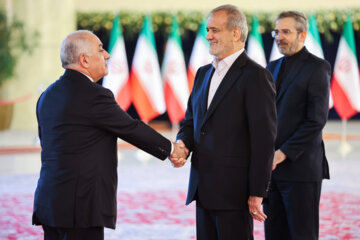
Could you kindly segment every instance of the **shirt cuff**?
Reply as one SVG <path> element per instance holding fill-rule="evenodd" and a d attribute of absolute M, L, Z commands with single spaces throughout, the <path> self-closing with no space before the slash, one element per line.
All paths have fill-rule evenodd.
<path fill-rule="evenodd" d="M 172 141 L 171 144 L 171 151 L 169 156 L 172 154 L 174 150 L 174 145 Z"/>

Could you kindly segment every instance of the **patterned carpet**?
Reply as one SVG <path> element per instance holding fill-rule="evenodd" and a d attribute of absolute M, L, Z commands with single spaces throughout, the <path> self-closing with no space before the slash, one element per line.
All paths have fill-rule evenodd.
<path fill-rule="evenodd" d="M 117 228 L 115 231 L 111 230 L 106 230 L 106 239 L 121 239 L 128 240 L 132 239 L 171 240 L 175 240 L 195 239 L 195 232 L 194 205 L 184 207 L 185 191 L 149 191 L 145 192 L 130 193 L 122 192 L 118 193 L 118 215 Z M 349 194 L 342 194 L 338 192 L 325 192 L 322 197 L 320 211 L 321 209 L 320 239 L 360 239 L 360 197 Z M 42 239 L 42 228 L 31 225 L 31 218 L 33 194 L 4 194 L 0 196 L 0 239 L 22 239 L 26 240 L 35 239 Z M 255 223 L 255 239 L 263 239 L 263 230 L 261 224 Z"/>
<path fill-rule="evenodd" d="M 188 240 L 195 239 L 195 208 L 193 203 L 189 206 L 184 205 L 188 181 L 189 163 L 180 169 L 173 169 L 168 161 L 164 162 L 153 159 L 147 159 L 142 162 L 136 160 L 137 153 L 133 151 L 122 151 L 118 171 L 119 175 L 118 190 L 118 217 L 116 230 L 105 229 L 105 240 Z M 324 182 L 320 210 L 320 240 L 360 240 L 360 177 L 360 166 L 359 155 L 355 155 L 351 160 L 334 160 L 330 162 L 332 179 Z M 43 239 L 41 227 L 31 225 L 31 220 L 33 201 L 33 195 L 39 174 L 0 174 L 0 240 L 13 240 L 17 239 L 26 240 Z M 254 234 L 256 240 L 264 240 L 262 224 L 255 222 Z M 330 155 L 333 160 L 339 157 Z"/>

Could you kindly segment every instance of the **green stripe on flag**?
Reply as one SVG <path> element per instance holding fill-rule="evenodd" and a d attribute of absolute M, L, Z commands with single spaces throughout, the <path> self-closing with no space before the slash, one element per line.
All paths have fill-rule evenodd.
<path fill-rule="evenodd" d="M 174 16 L 172 16 L 172 24 L 171 29 L 170 38 L 177 43 L 180 48 L 181 48 L 182 44 L 181 45 L 181 40 L 180 35 L 179 28 L 176 17 Z"/>
<path fill-rule="evenodd" d="M 347 20 L 344 24 L 343 33 L 342 32 L 342 37 L 344 37 L 346 41 L 349 46 L 355 57 L 356 59 L 356 50 L 355 45 L 354 34 L 351 21 L 350 15 L 347 15 Z"/>
<path fill-rule="evenodd" d="M 122 35 L 120 23 L 120 18 L 117 14 L 113 21 L 113 25 L 112 29 L 110 33 L 110 39 L 108 49 L 108 53 L 109 51 L 110 55 L 115 45 L 117 40 L 120 38 L 122 38 Z"/>
<path fill-rule="evenodd" d="M 253 36 L 263 49 L 263 43 L 261 35 L 259 29 L 259 23 L 258 19 L 256 15 L 253 15 L 252 25 L 251 36 Z"/>
<path fill-rule="evenodd" d="M 204 41 L 208 43 L 206 39 L 207 33 L 206 27 L 207 25 L 207 20 L 204 19 L 201 23 L 199 27 L 198 34 L 198 36 L 200 36 L 204 38 Z"/>
<path fill-rule="evenodd" d="M 155 51 L 156 52 L 155 38 L 153 33 L 152 26 L 151 16 L 150 15 L 146 15 L 144 20 L 144 24 L 142 29 L 140 35 L 144 35 L 147 40 L 151 45 Z"/>
<path fill-rule="evenodd" d="M 318 32 L 316 19 L 314 15 L 312 15 L 309 20 L 309 33 L 313 36 L 314 40 L 318 43 L 320 47 L 322 46 L 321 43 L 319 32 Z"/>

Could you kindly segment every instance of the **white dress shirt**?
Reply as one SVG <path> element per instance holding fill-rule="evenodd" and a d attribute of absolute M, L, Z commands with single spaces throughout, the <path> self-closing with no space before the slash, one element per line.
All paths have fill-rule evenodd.
<path fill-rule="evenodd" d="M 84 73 L 80 72 L 81 73 L 87 77 L 90 81 L 94 82 L 94 81 L 91 77 Z"/>
<path fill-rule="evenodd" d="M 207 107 L 209 108 L 209 107 L 214 96 L 221 82 L 228 71 L 232 65 L 244 50 L 244 48 L 242 48 L 242 49 L 236 52 L 221 60 L 219 61 L 216 57 L 213 61 L 212 64 L 215 69 L 215 71 L 212 77 L 209 90 Z"/>

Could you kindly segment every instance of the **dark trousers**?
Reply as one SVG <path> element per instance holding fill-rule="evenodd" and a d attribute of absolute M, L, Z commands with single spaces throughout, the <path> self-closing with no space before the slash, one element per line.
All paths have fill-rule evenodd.
<path fill-rule="evenodd" d="M 78 229 L 72 228 L 56 228 L 48 226 L 43 225 L 44 235 L 44 240 L 104 240 L 104 227 L 80 228 Z"/>
<path fill-rule="evenodd" d="M 196 218 L 197 240 L 253 240 L 253 221 L 251 216 L 247 208 L 243 210 L 214 210 L 204 209 L 197 201 L 196 210 Z"/>
<path fill-rule="evenodd" d="M 297 182 L 279 181 L 272 179 L 269 190 L 267 199 L 265 199 L 263 207 L 267 218 L 265 222 L 265 240 L 317 240 L 319 235 L 319 206 L 322 181 L 316 182 Z"/>

